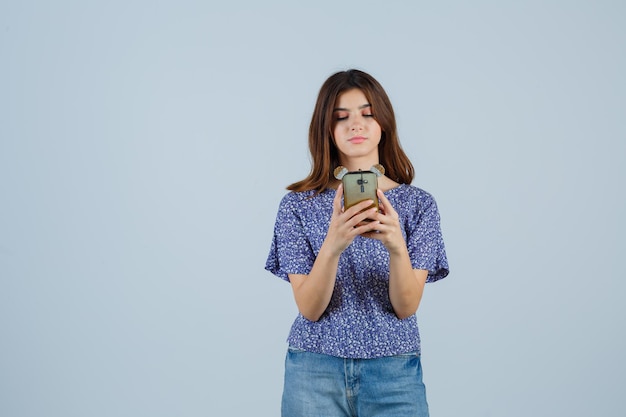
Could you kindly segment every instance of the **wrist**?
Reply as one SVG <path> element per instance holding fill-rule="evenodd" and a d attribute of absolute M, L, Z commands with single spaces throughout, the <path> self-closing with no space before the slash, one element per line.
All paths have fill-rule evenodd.
<path fill-rule="evenodd" d="M 326 261 L 332 261 L 336 260 L 337 262 L 344 249 L 340 249 L 334 248 L 325 241 L 320 248 L 320 250 L 317 255 L 316 259 L 322 259 Z"/>
<path fill-rule="evenodd" d="M 404 245 L 400 245 L 402 246 L 392 247 L 391 248 L 387 247 L 387 248 L 390 258 L 409 258 L 408 250 L 406 246 Z"/>

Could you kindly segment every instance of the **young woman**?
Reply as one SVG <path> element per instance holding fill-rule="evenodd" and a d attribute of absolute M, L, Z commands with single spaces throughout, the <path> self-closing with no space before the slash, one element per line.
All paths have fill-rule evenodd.
<path fill-rule="evenodd" d="M 379 83 L 370 75 L 358 70 L 348 70 L 331 75 L 320 89 L 309 130 L 309 146 L 312 158 L 312 170 L 304 180 L 291 184 L 279 207 L 270 251 L 265 269 L 290 282 L 299 312 L 289 334 L 281 415 L 285 417 L 386 416 L 429 416 L 420 362 L 420 339 L 415 315 L 423 293 L 425 283 L 437 281 L 449 273 L 436 202 L 430 194 L 412 185 L 414 168 L 399 144 L 394 113 L 389 98 Z M 372 200 L 364 201 L 344 210 L 342 183 L 334 176 L 335 169 L 341 166 L 350 171 L 367 171 L 381 164 L 385 174 L 378 178 L 379 209 L 371 208 Z"/>

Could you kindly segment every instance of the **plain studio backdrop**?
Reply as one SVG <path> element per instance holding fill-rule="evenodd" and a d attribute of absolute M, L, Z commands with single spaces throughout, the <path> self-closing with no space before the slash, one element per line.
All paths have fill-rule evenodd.
<path fill-rule="evenodd" d="M 355 67 L 371 73 L 386 89 L 396 110 L 401 143 L 417 168 L 414 184 L 432 193 L 438 202 L 451 270 L 447 279 L 428 285 L 418 315 L 423 341 L 423 368 L 433 417 L 623 416 L 626 379 L 625 237 L 626 91 L 626 6 L 621 1 L 406 1 L 228 2 L 140 1 L 2 1 L 0 11 L 0 413 L 2 417 L 278 416 L 287 333 L 296 311 L 289 285 L 264 270 L 277 208 L 286 185 L 304 177 L 309 169 L 306 131 L 321 82 L 336 71 Z"/>

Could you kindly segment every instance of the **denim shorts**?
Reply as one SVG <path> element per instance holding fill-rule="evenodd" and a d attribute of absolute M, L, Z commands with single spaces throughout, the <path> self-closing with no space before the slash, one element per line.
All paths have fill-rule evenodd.
<path fill-rule="evenodd" d="M 347 359 L 309 352 L 290 347 L 286 355 L 284 387 L 282 401 L 282 417 L 428 417 L 429 414 L 419 355 L 414 353 L 371 359 Z"/>

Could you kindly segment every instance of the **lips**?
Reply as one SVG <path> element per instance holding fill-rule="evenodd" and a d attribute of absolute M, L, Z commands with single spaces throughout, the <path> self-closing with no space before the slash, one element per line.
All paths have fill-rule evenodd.
<path fill-rule="evenodd" d="M 359 144 L 365 141 L 366 139 L 365 137 L 361 136 L 355 136 L 351 138 L 350 137 L 349 142 L 355 144 Z"/>

